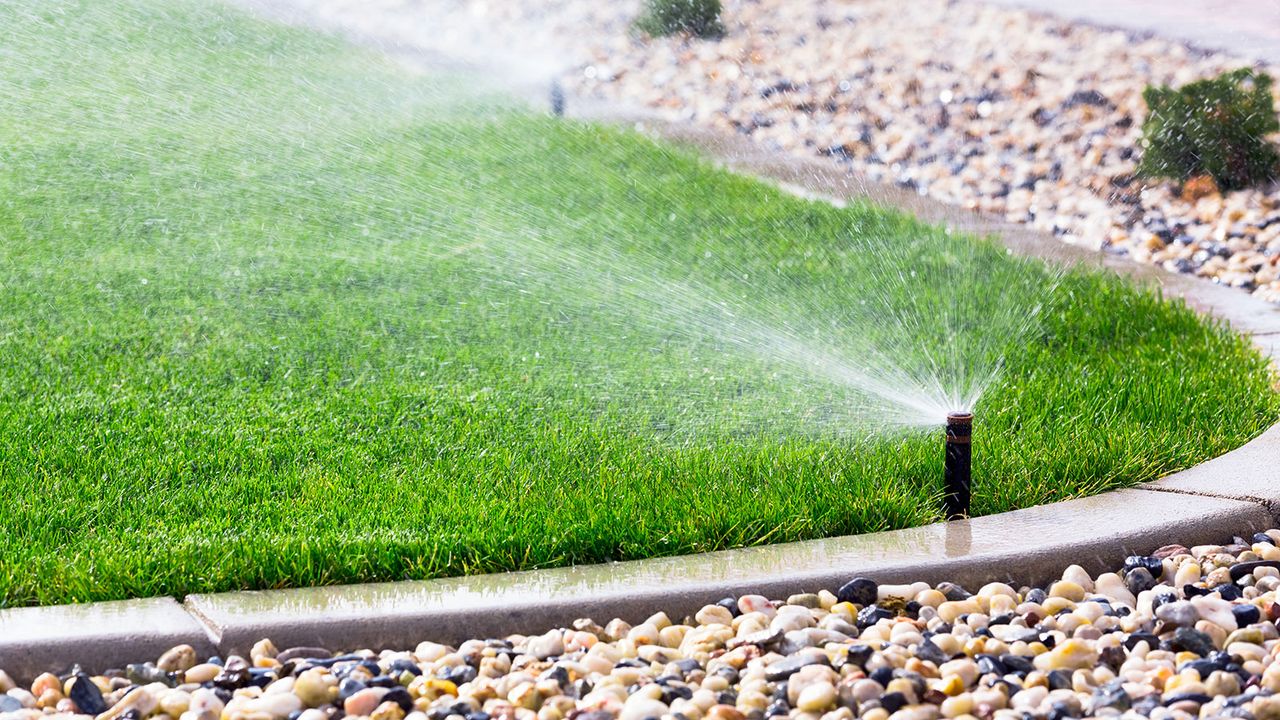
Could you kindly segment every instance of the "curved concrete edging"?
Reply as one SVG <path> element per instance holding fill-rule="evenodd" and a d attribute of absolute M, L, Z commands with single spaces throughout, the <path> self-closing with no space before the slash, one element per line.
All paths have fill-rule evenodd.
<path fill-rule="evenodd" d="M 1021 584 L 1044 583 L 1072 562 L 1098 573 L 1132 553 L 1146 553 L 1171 541 L 1189 545 L 1219 542 L 1277 524 L 1280 508 L 1280 423 L 1243 447 L 1190 469 L 1136 488 L 969 520 L 880 533 L 640 561 L 425 581 L 188 596 L 181 605 L 171 598 L 0 610 L 0 666 L 22 682 L 45 670 L 64 671 L 74 661 L 93 671 L 154 658 L 171 645 L 187 641 L 203 654 L 246 653 L 255 640 L 270 636 L 278 646 L 317 645 L 335 648 L 409 646 L 421 639 L 456 641 L 468 637 L 539 631 L 583 617 L 639 619 L 660 609 L 679 617 L 726 595 L 758 592 L 775 597 L 824 587 L 833 589 L 851 576 L 866 575 L 885 582 L 950 580 L 973 585 L 1002 579 Z M 965 232 L 995 236 L 1016 252 L 1046 260 L 1107 268 L 1159 287 L 1249 336 L 1274 361 L 1280 359 L 1280 309 L 1240 292 L 1068 245 L 1048 235 L 962 211 L 897 188 L 862 181 L 826 161 L 782 157 L 740 138 L 641 117 L 642 129 L 668 140 L 693 146 L 726 167 L 807 196 L 838 202 L 871 200 Z M 638 118 L 608 109 L 589 118 L 632 123 Z"/>

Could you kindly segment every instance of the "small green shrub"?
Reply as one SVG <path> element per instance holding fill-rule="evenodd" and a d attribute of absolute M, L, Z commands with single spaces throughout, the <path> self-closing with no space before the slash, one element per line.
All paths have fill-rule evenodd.
<path fill-rule="evenodd" d="M 1274 109 L 1270 75 L 1243 68 L 1215 77 L 1194 82 L 1179 88 L 1148 86 L 1143 93 L 1150 112 L 1142 127 L 1146 148 L 1138 170 L 1145 176 L 1175 178 L 1183 181 L 1193 176 L 1209 174 L 1223 190 L 1237 189 L 1274 179 L 1280 174 L 1280 154 L 1265 136 L 1280 130 L 1280 123 Z"/>
<path fill-rule="evenodd" d="M 638 29 L 652 36 L 664 36 L 682 32 L 698 37 L 707 38 L 715 38 L 724 35 L 724 28 L 720 20 L 721 4 L 720 0 L 646 0 L 644 12 L 637 18 L 635 25 Z"/>

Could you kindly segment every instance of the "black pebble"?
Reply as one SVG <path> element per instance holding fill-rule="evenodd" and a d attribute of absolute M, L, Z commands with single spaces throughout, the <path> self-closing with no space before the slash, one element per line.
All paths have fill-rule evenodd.
<path fill-rule="evenodd" d="M 921 660 L 935 663 L 936 665 L 940 665 L 950 659 L 947 654 L 930 640 L 926 640 L 919 644 L 916 651 L 916 657 Z"/>
<path fill-rule="evenodd" d="M 579 699 L 583 698 L 593 690 L 593 684 L 585 678 L 581 678 L 573 683 L 572 688 L 572 697 Z"/>
<path fill-rule="evenodd" d="M 1047 720 L 1068 720 L 1075 717 L 1073 714 L 1070 706 L 1064 702 L 1059 701 L 1051 704 L 1050 711 L 1047 716 Z"/>
<path fill-rule="evenodd" d="M 225 669 L 213 679 L 212 683 L 215 688 L 220 688 L 228 691 L 237 689 L 247 686 L 250 677 L 247 669 Z"/>
<path fill-rule="evenodd" d="M 1166 707 L 1179 702 L 1188 701 L 1194 702 L 1198 704 L 1203 704 L 1211 701 L 1212 697 L 1202 693 L 1175 693 L 1163 695 L 1162 702 Z"/>
<path fill-rule="evenodd" d="M 740 609 L 736 599 L 732 598 L 724 598 L 716 602 L 716 604 L 728 610 L 732 616 L 736 617 L 740 615 Z"/>
<path fill-rule="evenodd" d="M 562 687 L 569 683 L 570 677 L 568 671 L 563 666 L 557 665 L 544 672 L 539 676 L 539 680 L 549 680 L 553 681 L 558 685 Z"/>
<path fill-rule="evenodd" d="M 382 697 L 381 702 L 395 702 L 406 713 L 412 712 L 414 706 L 414 702 L 412 697 L 406 688 L 402 686 L 396 686 Z"/>
<path fill-rule="evenodd" d="M 1136 556 L 1128 556 L 1123 564 L 1126 571 L 1137 567 L 1144 567 L 1153 577 L 1158 578 L 1163 574 L 1163 561 L 1153 556 Z"/>
<path fill-rule="evenodd" d="M 873 671 L 869 674 L 869 678 L 884 687 L 886 687 L 893 678 L 893 670 L 884 666 Z"/>
<path fill-rule="evenodd" d="M 1166 591 L 1158 593 L 1152 598 L 1152 611 L 1153 613 L 1162 606 L 1171 602 L 1174 602 L 1179 598 L 1171 592 Z"/>
<path fill-rule="evenodd" d="M 1048 675 L 1048 683 L 1051 690 L 1072 689 L 1072 677 L 1070 673 L 1064 670 L 1051 670 Z"/>
<path fill-rule="evenodd" d="M 851 645 L 847 648 L 845 662 L 853 664 L 860 667 L 865 667 L 866 662 L 870 660 L 875 651 L 871 646 L 859 643 Z"/>
<path fill-rule="evenodd" d="M 767 708 L 765 713 L 766 717 L 785 716 L 789 714 L 790 708 L 784 700 L 780 700 L 772 703 Z"/>
<path fill-rule="evenodd" d="M 891 714 L 896 712 L 906 705 L 907 701 L 906 696 L 900 692 L 891 692 L 883 695 L 880 700 L 882 707 Z"/>
<path fill-rule="evenodd" d="M 1212 672 L 1219 670 L 1223 670 L 1225 666 L 1210 659 L 1198 659 L 1183 663 L 1178 669 L 1178 673 L 1188 669 L 1193 669 L 1198 672 L 1202 680 L 1207 679 Z"/>
<path fill-rule="evenodd" d="M 663 702 L 669 705 L 673 703 L 676 699 L 681 699 L 688 700 L 692 698 L 693 692 L 690 687 L 683 685 L 671 686 L 666 689 L 663 694 Z"/>
<path fill-rule="evenodd" d="M 1233 605 L 1232 612 L 1239 626 L 1244 627 L 1259 622 L 1261 618 L 1260 610 L 1255 605 Z"/>
<path fill-rule="evenodd" d="M 896 615 L 891 611 L 874 604 L 863 607 L 858 613 L 856 619 L 857 624 L 860 629 L 864 629 L 873 625 L 881 619 L 892 619 Z"/>
<path fill-rule="evenodd" d="M 389 668 L 397 673 L 409 672 L 414 675 L 422 675 L 422 670 L 418 665 L 411 661 L 403 658 L 398 658 L 391 662 Z"/>
<path fill-rule="evenodd" d="M 1188 627 L 1182 627 L 1177 629 L 1171 642 L 1171 647 L 1176 651 L 1186 651 L 1194 653 L 1203 657 L 1216 650 L 1211 638 L 1206 634 Z"/>
<path fill-rule="evenodd" d="M 875 581 L 862 577 L 858 577 L 840 587 L 837 593 L 837 597 L 840 602 L 849 602 L 862 607 L 874 604 L 878 598 L 878 585 Z"/>
<path fill-rule="evenodd" d="M 351 678 L 345 678 L 339 683 L 338 702 L 340 704 L 344 703 L 349 697 L 362 690 L 366 689 L 366 685 L 361 681 Z"/>
<path fill-rule="evenodd" d="M 947 582 L 942 582 L 935 588 L 943 594 L 946 599 L 950 601 L 958 601 L 970 598 L 971 594 L 964 588 L 958 584 Z"/>
<path fill-rule="evenodd" d="M 689 673 L 702 667 L 698 660 L 692 659 L 684 659 L 682 660 L 676 661 L 675 665 L 684 673 Z"/>
<path fill-rule="evenodd" d="M 726 665 L 717 668 L 713 674 L 723 677 L 731 685 L 737 684 L 739 679 L 739 674 L 737 670 L 730 666 Z"/>
<path fill-rule="evenodd" d="M 1242 598 L 1243 594 L 1240 587 L 1231 583 L 1224 583 L 1213 588 L 1213 591 L 1218 593 L 1223 600 L 1233 601 Z"/>
<path fill-rule="evenodd" d="M 69 697 L 76 705 L 80 712 L 91 715 L 97 715 L 106 711 L 107 707 L 100 690 L 87 675 L 77 674 L 71 684 L 69 690 Z"/>
<path fill-rule="evenodd" d="M 1213 591 L 1207 588 L 1200 587 L 1193 584 L 1187 584 L 1183 586 L 1183 594 L 1188 599 L 1201 596 L 1206 596 L 1212 593 Z"/>
<path fill-rule="evenodd" d="M 1029 603 L 1042 604 L 1047 599 L 1047 595 L 1046 591 L 1040 588 L 1035 588 L 1026 593 L 1025 601 Z"/>
<path fill-rule="evenodd" d="M 1132 700 L 1122 687 L 1123 681 L 1118 679 L 1094 690 L 1092 698 L 1094 708 L 1113 708 L 1123 712 L 1131 707 Z"/>
<path fill-rule="evenodd" d="M 998 676 L 1002 676 L 1008 673 L 1008 669 L 998 657 L 990 654 L 980 654 L 976 656 L 977 668 L 980 674 L 984 675 L 993 673 Z"/>
<path fill-rule="evenodd" d="M 1268 535 L 1260 532 L 1253 535 L 1252 540 L 1253 543 L 1259 543 L 1275 545 L 1275 541 Z"/>
<path fill-rule="evenodd" d="M 1034 671 L 1034 665 L 1031 658 L 1012 654 L 1007 654 L 999 656 L 999 661 L 1009 670 L 1021 676 Z"/>
<path fill-rule="evenodd" d="M 1129 569 L 1125 573 L 1125 579 L 1128 590 L 1136 596 L 1137 594 L 1155 587 L 1157 583 L 1151 572 L 1144 567 L 1137 567 Z"/>

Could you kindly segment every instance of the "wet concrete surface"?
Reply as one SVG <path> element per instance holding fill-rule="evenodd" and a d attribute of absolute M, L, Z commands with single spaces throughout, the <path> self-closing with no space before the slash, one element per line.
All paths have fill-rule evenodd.
<path fill-rule="evenodd" d="M 20 682 L 28 682 L 42 672 L 64 672 L 71 662 L 81 663 L 87 670 L 122 667 L 124 663 L 155 659 L 166 650 L 181 643 L 191 644 L 205 657 L 217 651 L 209 639 L 204 626 L 184 610 L 174 599 L 165 597 L 134 600 L 42 607 L 0 609 L 0 667 Z"/>
<path fill-rule="evenodd" d="M 271 637 L 277 646 L 318 645 L 329 647 L 402 647 L 412 638 L 456 642 L 467 638 L 543 631 L 588 616 L 602 623 L 617 616 L 636 622 L 661 609 L 676 618 L 724 597 L 752 593 L 775 597 L 824 588 L 832 590 L 859 574 L 884 582 L 951 580 L 976 588 L 990 581 L 1006 581 L 1016 585 L 1047 582 L 1075 562 L 1096 574 L 1119 564 L 1128 554 L 1145 553 L 1174 540 L 1188 545 L 1228 541 L 1230 535 L 1263 529 L 1273 524 L 1272 514 L 1256 503 L 1142 490 L 1123 491 L 974 519 L 894 531 L 658 559 L 426 581 L 189 596 L 185 605 L 208 623 L 223 652 L 244 652 L 261 637 Z"/>

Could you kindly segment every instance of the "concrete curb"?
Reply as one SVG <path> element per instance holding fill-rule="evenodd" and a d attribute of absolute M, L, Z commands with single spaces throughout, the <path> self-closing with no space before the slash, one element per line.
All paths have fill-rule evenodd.
<path fill-rule="evenodd" d="M 185 606 L 208 624 L 222 652 L 244 653 L 261 637 L 271 637 L 278 646 L 343 644 L 377 648 L 405 645 L 405 638 L 428 638 L 455 643 L 467 638 L 538 632 L 588 616 L 602 622 L 617 616 L 636 623 L 659 609 L 679 618 L 721 598 L 753 593 L 776 597 L 823 588 L 833 590 L 859 574 L 885 582 L 950 580 L 977 587 L 988 582 L 1045 583 L 1074 561 L 1097 573 L 1133 553 L 1147 553 L 1168 542 L 1169 525 L 1177 525 L 1176 539 L 1188 545 L 1222 542 L 1233 532 L 1256 532 L 1273 524 L 1271 513 L 1256 503 L 1136 489 L 968 520 L 895 531 L 658 559 L 419 582 L 189 596 Z"/>
<path fill-rule="evenodd" d="M 171 598 L 0 610 L 0 666 L 22 682 L 43 671 L 65 671 L 72 661 L 92 671 L 153 659 L 173 644 L 190 643 L 202 653 L 246 653 L 254 641 L 270 636 L 278 646 L 319 645 L 335 649 L 405 647 L 425 638 L 451 642 L 470 637 L 541 631 L 582 617 L 638 619 L 660 609 L 679 617 L 722 597 L 755 591 L 775 598 L 801 590 L 832 589 L 854 575 L 866 575 L 884 582 L 952 580 L 973 586 L 1000 579 L 1022 584 L 1045 582 L 1073 562 L 1095 573 L 1134 553 L 1146 553 L 1172 541 L 1190 545 L 1216 542 L 1276 525 L 1280 507 L 1279 424 L 1241 448 L 1197 467 L 1136 488 L 964 521 L 880 533 L 669 558 L 429 581 L 189 596 L 181 606 Z M 1048 260 L 1106 268 L 1146 282 L 1249 335 L 1273 360 L 1280 358 L 1280 308 L 1240 292 L 1062 243 L 1049 235 L 963 211 L 903 190 L 854 178 L 830 162 L 782 157 L 739 138 L 616 111 L 585 108 L 584 118 L 642 124 L 642 129 L 668 141 L 690 144 L 724 166 L 803 195 L 838 202 L 871 201 L 967 232 L 995 236 L 1017 253 Z"/>

